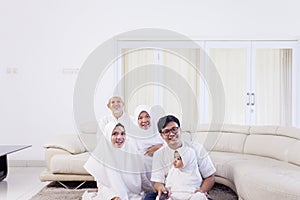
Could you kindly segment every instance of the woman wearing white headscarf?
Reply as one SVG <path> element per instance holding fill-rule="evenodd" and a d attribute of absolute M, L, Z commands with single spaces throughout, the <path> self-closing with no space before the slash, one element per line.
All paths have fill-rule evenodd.
<path fill-rule="evenodd" d="M 126 136 L 125 128 L 121 123 L 111 122 L 106 125 L 104 133 L 99 142 L 96 148 L 84 166 L 87 171 L 94 177 L 97 182 L 98 191 L 96 194 L 86 192 L 83 196 L 83 199 L 115 200 L 119 199 L 124 200 L 141 200 L 143 197 L 142 185 L 144 174 L 142 174 L 144 165 L 143 160 L 140 155 L 136 151 L 135 146 Z"/>
<path fill-rule="evenodd" d="M 135 110 L 134 120 L 135 120 L 139 128 L 138 133 L 136 136 L 138 140 L 137 139 L 138 150 L 142 153 L 148 156 L 152 157 L 154 152 L 162 146 L 164 142 L 157 130 L 156 127 L 154 118 L 152 118 L 152 114 L 153 116 L 156 114 L 153 109 L 149 106 L 145 105 L 139 105 Z"/>
<path fill-rule="evenodd" d="M 135 120 L 137 126 L 136 130 L 132 131 L 135 133 L 135 137 L 139 153 L 143 155 L 145 155 L 144 156 L 146 175 L 150 183 L 150 181 L 152 168 L 152 160 L 154 152 L 160 148 L 164 143 L 164 142 L 157 130 L 155 124 L 157 120 L 155 120 L 155 117 L 157 117 L 157 119 L 162 116 L 155 116 L 160 113 L 156 111 L 159 109 L 153 109 L 149 106 L 145 105 L 139 105 L 135 110 L 134 120 Z M 153 118 L 151 117 L 154 116 Z"/>
<path fill-rule="evenodd" d="M 203 193 L 197 192 L 196 194 L 195 191 L 200 188 L 202 178 L 198 169 L 196 157 L 195 153 L 193 149 L 189 147 L 183 147 L 178 149 L 174 153 L 174 160 L 173 165 L 170 170 L 166 178 L 165 184 L 167 189 L 170 193 L 170 200 L 207 200 L 206 195 Z"/>

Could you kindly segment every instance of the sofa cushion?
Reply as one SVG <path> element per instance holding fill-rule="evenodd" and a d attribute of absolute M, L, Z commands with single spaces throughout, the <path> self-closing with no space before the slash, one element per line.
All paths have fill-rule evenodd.
<path fill-rule="evenodd" d="M 64 134 L 60 135 L 58 136 L 60 137 L 55 138 L 50 142 L 49 142 L 46 144 L 44 144 L 44 148 L 57 148 L 65 150 L 73 154 L 75 154 L 82 153 L 86 151 L 84 146 L 79 138 L 77 134 Z"/>
<path fill-rule="evenodd" d="M 296 141 L 295 143 L 291 144 L 291 147 L 290 145 L 288 150 L 287 157 L 288 162 L 299 166 L 300 168 L 300 158 L 299 154 L 300 150 L 300 141 Z"/>
<path fill-rule="evenodd" d="M 227 163 L 229 163 L 234 160 L 242 160 L 244 157 L 244 155 L 239 153 L 220 152 L 213 151 L 209 153 L 212 161 L 215 166 L 216 170 L 216 175 L 220 177 L 223 177 L 231 181 L 232 182 L 234 182 L 234 176 L 232 166 Z"/>
<path fill-rule="evenodd" d="M 300 199 L 300 192 L 299 188 L 300 182 L 300 174 L 299 167 L 295 165 L 280 161 L 269 158 L 265 158 L 257 156 L 252 159 L 236 160 L 230 161 L 230 164 L 232 167 L 234 175 L 234 181 L 240 198 L 245 199 L 265 200 L 266 199 L 278 200 L 287 199 Z"/>
<path fill-rule="evenodd" d="M 243 151 L 243 147 L 246 137 L 246 135 L 244 134 L 232 133 L 225 133 L 221 132 L 218 136 L 219 136 L 214 147 L 213 148 L 214 151 L 234 152 L 238 153 L 242 153 Z"/>
<path fill-rule="evenodd" d="M 294 138 L 300 140 L 300 129 L 295 127 L 278 127 L 277 132 L 276 131 L 277 135 L 280 135 Z"/>
<path fill-rule="evenodd" d="M 233 182 L 234 182 L 234 166 L 236 162 L 254 162 L 262 160 L 269 159 L 270 158 L 265 158 L 260 156 L 243 154 L 239 153 L 222 152 L 212 151 L 210 154 L 212 160 L 217 170 L 216 175 L 219 176 L 226 178 Z"/>
<path fill-rule="evenodd" d="M 53 156 L 61 154 L 65 154 L 70 155 L 70 153 L 69 152 L 59 148 L 49 148 L 45 149 L 45 158 L 47 170 L 50 171 L 51 165 L 51 160 Z"/>
<path fill-rule="evenodd" d="M 284 161 L 288 161 L 288 151 L 289 147 L 295 143 L 296 139 L 281 136 L 271 135 L 249 135 L 246 140 L 244 147 L 244 153 L 247 154 L 252 154 L 267 157 L 273 158 Z"/>
<path fill-rule="evenodd" d="M 276 135 L 276 132 L 278 128 L 278 126 L 273 126 L 269 125 L 271 126 L 251 126 L 249 132 L 251 133 L 249 134 L 258 135 L 262 134 L 265 135 Z"/>
<path fill-rule="evenodd" d="M 84 169 L 84 165 L 88 159 L 90 155 L 89 152 L 73 155 L 69 154 L 70 155 L 62 154 L 53 156 L 51 160 L 50 167 L 50 171 L 55 174 L 57 173 L 60 174 L 88 174 L 88 172 Z"/>
<path fill-rule="evenodd" d="M 197 132 L 195 133 L 191 133 L 192 140 L 200 143 L 204 145 L 204 146 L 207 150 L 220 151 L 228 152 L 243 153 L 243 148 L 245 140 L 247 136 L 247 134 L 242 134 L 231 132 L 223 133 L 225 132 Z"/>
<path fill-rule="evenodd" d="M 202 124 L 198 126 L 197 131 L 198 132 L 229 132 L 240 133 L 249 134 L 249 126 L 240 125 L 226 124 Z"/>

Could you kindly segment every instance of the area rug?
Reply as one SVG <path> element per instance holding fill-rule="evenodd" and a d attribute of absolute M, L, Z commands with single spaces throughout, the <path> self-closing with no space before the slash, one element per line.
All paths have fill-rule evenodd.
<path fill-rule="evenodd" d="M 57 182 L 52 182 L 42 189 L 41 191 L 31 198 L 31 200 L 81 200 L 81 197 L 85 190 L 90 189 L 92 190 L 96 188 L 96 183 L 92 181 L 91 182 L 87 182 L 77 189 L 71 189 L 76 187 L 80 183 L 76 182 L 67 182 L 69 183 L 64 182 L 64 184 L 68 186 L 69 189 L 64 188 L 62 185 Z M 238 198 L 236 194 L 229 188 L 223 185 L 219 184 L 216 183 L 213 188 L 210 192 L 210 196 L 211 196 L 213 200 L 237 200 Z"/>
<path fill-rule="evenodd" d="M 88 189 L 95 189 L 96 187 L 96 182 L 92 181 L 85 182 L 84 184 L 77 189 L 74 189 L 81 183 L 79 182 L 74 181 L 70 182 L 62 182 L 64 185 L 68 187 L 68 189 L 63 186 L 58 182 L 51 182 L 29 200 L 80 200 L 83 193 Z"/>

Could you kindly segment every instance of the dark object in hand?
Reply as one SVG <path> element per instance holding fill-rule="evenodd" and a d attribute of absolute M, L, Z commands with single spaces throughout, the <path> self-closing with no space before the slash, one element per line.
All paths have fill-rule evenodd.
<path fill-rule="evenodd" d="M 160 200 L 166 200 L 168 196 L 168 192 L 166 193 L 162 193 L 159 199 Z"/>

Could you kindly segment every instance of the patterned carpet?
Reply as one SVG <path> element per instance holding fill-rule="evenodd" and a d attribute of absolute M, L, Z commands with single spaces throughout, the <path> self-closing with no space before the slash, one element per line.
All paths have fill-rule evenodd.
<path fill-rule="evenodd" d="M 30 199 L 33 200 L 60 200 L 64 199 L 65 200 L 76 200 L 76 199 L 80 200 L 82 195 L 86 189 L 95 189 L 96 187 L 96 183 L 94 182 L 87 182 L 83 184 L 80 188 L 76 189 L 71 188 L 75 188 L 81 183 L 77 182 L 62 182 L 66 185 L 71 189 L 67 189 L 57 182 L 52 182 L 45 187 L 37 194 Z M 236 194 L 229 188 L 223 185 L 219 184 L 216 183 L 212 190 L 210 192 L 210 196 L 211 196 L 213 200 L 237 200 L 238 198 Z"/>

